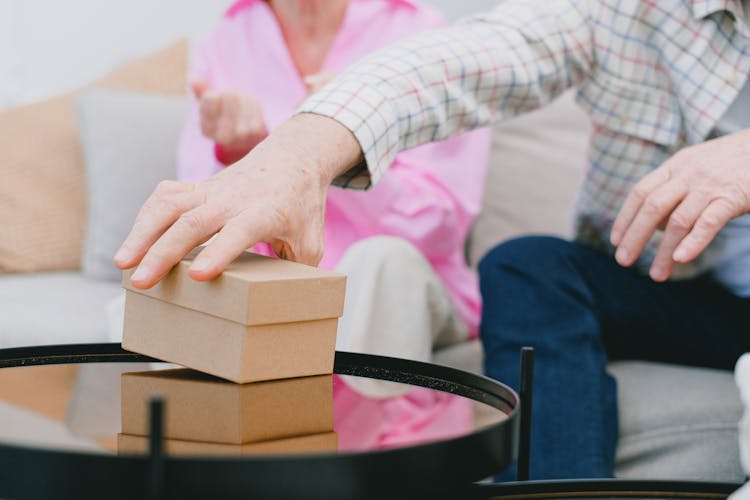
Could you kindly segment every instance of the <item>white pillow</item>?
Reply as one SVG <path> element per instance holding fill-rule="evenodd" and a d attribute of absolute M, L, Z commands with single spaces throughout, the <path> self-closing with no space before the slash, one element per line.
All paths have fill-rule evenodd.
<path fill-rule="evenodd" d="M 160 180 L 176 178 L 176 152 L 180 133 L 186 117 L 187 100 L 183 97 L 100 89 L 85 91 L 77 100 L 77 112 L 86 172 L 88 206 L 86 232 L 81 266 L 84 276 L 119 281 L 121 274 L 112 261 L 114 254 L 128 233 L 140 208 Z"/>

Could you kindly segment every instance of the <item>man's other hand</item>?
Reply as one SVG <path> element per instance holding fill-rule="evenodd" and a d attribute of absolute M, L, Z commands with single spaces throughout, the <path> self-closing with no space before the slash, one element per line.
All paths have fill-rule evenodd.
<path fill-rule="evenodd" d="M 624 266 L 633 264 L 657 229 L 664 228 L 664 236 L 649 272 L 652 279 L 662 281 L 668 279 L 676 263 L 687 263 L 700 255 L 723 227 L 732 219 L 750 212 L 750 129 L 683 149 L 639 182 L 628 196 L 615 221 L 611 235 L 611 243 L 617 247 L 615 256 L 618 263 Z"/>

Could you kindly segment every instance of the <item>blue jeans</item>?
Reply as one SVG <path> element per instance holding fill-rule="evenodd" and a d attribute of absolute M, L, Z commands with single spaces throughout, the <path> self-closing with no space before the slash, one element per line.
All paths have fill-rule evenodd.
<path fill-rule="evenodd" d="M 525 237 L 502 244 L 487 254 L 479 265 L 481 291 L 484 301 L 481 330 L 486 374 L 517 389 L 520 347 L 528 345 L 535 348 L 535 371 L 530 475 L 532 479 L 612 477 L 618 430 L 616 382 L 605 370 L 608 360 L 637 359 L 727 369 L 732 369 L 739 356 L 750 349 L 750 299 L 738 298 L 708 277 L 659 284 L 631 269 L 622 268 L 610 257 L 579 244 L 549 237 Z M 513 479 L 509 470 L 502 479 Z"/>

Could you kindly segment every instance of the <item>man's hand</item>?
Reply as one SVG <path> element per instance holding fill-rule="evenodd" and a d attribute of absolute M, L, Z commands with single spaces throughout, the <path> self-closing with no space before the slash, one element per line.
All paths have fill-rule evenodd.
<path fill-rule="evenodd" d="M 229 163 L 239 160 L 264 139 L 269 134 L 264 120 L 260 102 L 254 96 L 232 91 L 216 91 L 210 88 L 204 80 L 194 79 L 191 84 L 193 92 L 199 103 L 201 128 L 203 135 L 222 147 Z"/>
<path fill-rule="evenodd" d="M 750 212 L 750 129 L 687 148 L 679 152 L 639 182 L 628 196 L 614 223 L 610 242 L 617 247 L 616 259 L 622 266 L 629 266 L 635 262 L 646 244 L 658 228 L 665 228 L 664 236 L 650 270 L 650 277 L 656 281 L 664 281 L 669 277 L 676 263 L 686 263 L 696 258 L 731 219 Z"/>
<path fill-rule="evenodd" d="M 135 287 L 145 289 L 154 285 L 180 260 L 195 247 L 217 234 L 216 238 L 194 260 L 189 272 L 196 281 L 213 279 L 235 258 L 257 242 L 269 242 L 280 257 L 313 265 L 320 260 L 323 250 L 322 234 L 327 190 L 333 178 L 361 161 L 362 152 L 354 136 L 344 127 L 332 119 L 310 114 L 300 114 L 283 124 L 241 161 L 203 182 L 195 185 L 171 181 L 162 182 L 143 206 L 129 235 L 115 257 L 115 264 L 123 270 L 139 265 L 131 280 Z"/>

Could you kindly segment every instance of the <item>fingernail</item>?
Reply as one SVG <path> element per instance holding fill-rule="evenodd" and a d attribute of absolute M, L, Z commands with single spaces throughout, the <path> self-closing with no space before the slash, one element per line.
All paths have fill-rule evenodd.
<path fill-rule="evenodd" d="M 204 272 L 208 269 L 210 264 L 207 259 L 196 258 L 190 267 L 190 271 L 200 273 Z"/>
<path fill-rule="evenodd" d="M 681 248 L 677 248 L 673 254 L 673 260 L 677 262 L 684 262 L 687 258 L 687 252 L 683 249 Z"/>
<path fill-rule="evenodd" d="M 650 277 L 655 281 L 662 281 L 664 278 L 663 274 L 663 270 L 661 267 L 655 266 L 651 268 L 650 273 Z"/>
<path fill-rule="evenodd" d="M 150 277 L 151 271 L 149 268 L 143 265 L 140 265 L 133 274 L 130 280 L 134 282 L 137 281 L 146 281 Z"/>
<path fill-rule="evenodd" d="M 126 260 L 128 252 L 126 248 L 123 246 L 117 251 L 114 257 L 114 260 L 119 263 L 119 262 L 123 262 Z"/>
<path fill-rule="evenodd" d="M 619 232 L 617 232 L 613 230 L 611 233 L 610 238 L 610 242 L 613 246 L 617 246 L 620 242 L 620 237 Z"/>
<path fill-rule="evenodd" d="M 629 259 L 629 255 L 628 251 L 624 248 L 620 247 L 617 251 L 615 257 L 618 263 L 623 266 L 627 265 L 627 263 Z"/>

